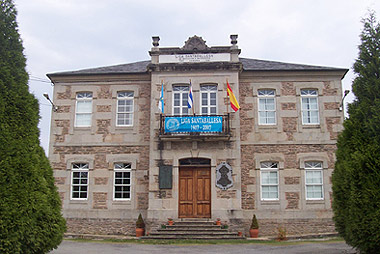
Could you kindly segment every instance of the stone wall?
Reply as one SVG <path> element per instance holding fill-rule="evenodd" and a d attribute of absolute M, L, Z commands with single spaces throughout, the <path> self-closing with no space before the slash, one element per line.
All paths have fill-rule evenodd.
<path fill-rule="evenodd" d="M 77 218 L 66 218 L 67 228 L 67 233 L 74 234 L 81 234 L 104 235 L 135 235 L 135 230 L 136 220 L 116 219 L 99 219 Z"/>
<path fill-rule="evenodd" d="M 336 231 L 335 226 L 333 220 L 329 218 L 327 219 L 262 219 L 258 218 L 259 228 L 259 237 L 264 236 L 277 237 L 279 228 L 285 229 L 288 236 L 291 235 L 318 234 L 327 233 L 335 233 Z M 240 231 L 247 236 L 249 236 L 249 229 L 251 224 L 251 220 L 242 220 L 237 219 L 228 221 L 230 230 L 236 231 Z"/>

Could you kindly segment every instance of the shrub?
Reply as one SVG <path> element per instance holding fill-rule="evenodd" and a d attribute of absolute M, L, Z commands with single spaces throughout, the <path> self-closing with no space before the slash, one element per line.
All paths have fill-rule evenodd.
<path fill-rule="evenodd" d="M 145 228 L 145 224 L 141 214 L 141 212 L 138 217 L 138 220 L 136 222 L 136 228 Z"/>
<path fill-rule="evenodd" d="M 257 219 L 255 214 L 254 213 L 252 220 L 252 222 L 250 228 L 253 229 L 258 229 L 259 227 Z"/>

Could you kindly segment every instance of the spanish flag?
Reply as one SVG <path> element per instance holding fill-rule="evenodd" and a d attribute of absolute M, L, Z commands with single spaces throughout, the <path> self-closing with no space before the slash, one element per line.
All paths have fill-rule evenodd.
<path fill-rule="evenodd" d="M 235 97 L 229 84 L 227 80 L 227 96 L 228 94 L 230 101 L 231 107 L 236 113 L 240 108 L 240 107 L 237 100 L 236 101 L 236 97 Z"/>

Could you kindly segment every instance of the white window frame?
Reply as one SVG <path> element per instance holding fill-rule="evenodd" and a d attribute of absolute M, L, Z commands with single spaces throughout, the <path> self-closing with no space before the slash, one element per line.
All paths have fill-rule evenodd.
<path fill-rule="evenodd" d="M 308 161 L 306 162 L 305 163 L 305 194 L 306 200 L 324 200 L 324 196 L 323 179 L 323 162 L 319 161 Z M 308 187 L 312 187 L 313 186 L 320 186 L 321 190 L 321 197 L 317 198 L 313 198 L 315 197 L 309 198 L 308 195 Z M 318 183 L 308 183 L 308 174 L 312 174 L 314 173 L 316 172 L 320 173 L 320 182 Z"/>
<path fill-rule="evenodd" d="M 276 115 L 276 91 L 273 89 L 259 89 L 258 92 L 258 117 L 259 121 L 258 124 L 261 125 L 275 125 L 277 124 Z M 268 118 L 269 120 L 268 113 L 274 112 L 274 122 L 272 123 L 268 123 Z M 268 102 L 269 100 L 273 100 L 273 109 L 267 109 Z M 265 117 L 262 119 L 260 115 L 261 111 L 265 113 Z M 265 106 L 265 109 L 261 109 L 263 104 L 264 108 Z M 262 120 L 265 119 L 265 121 Z"/>
<path fill-rule="evenodd" d="M 126 201 L 131 200 L 132 192 L 132 163 L 120 162 L 116 162 L 118 163 L 114 163 L 114 168 L 113 187 L 113 200 L 116 201 Z M 116 196 L 116 187 L 129 187 L 129 198 L 122 198 L 124 197 L 118 198 Z M 117 184 L 116 181 L 117 178 L 116 177 L 117 173 L 129 173 L 129 184 L 125 183 Z M 128 179 L 123 177 L 122 177 L 121 179 Z M 123 195 L 123 191 L 122 190 L 121 195 Z"/>
<path fill-rule="evenodd" d="M 73 200 L 86 200 L 88 199 L 89 191 L 89 163 L 72 163 L 71 178 L 70 199 Z M 75 191 L 75 192 L 79 192 L 79 197 L 74 197 L 74 187 L 75 187 L 77 186 L 79 187 L 79 191 Z M 81 193 L 85 193 L 81 189 L 82 187 L 86 187 L 86 198 L 81 198 Z M 82 173 L 86 173 L 86 175 L 85 179 L 87 180 L 85 184 L 81 184 L 81 180 L 83 180 Z M 79 183 L 74 183 L 74 176 L 75 173 L 79 173 L 79 178 L 77 176 L 75 179 L 79 180 Z"/>
<path fill-rule="evenodd" d="M 186 85 L 173 85 L 172 107 L 172 114 L 175 115 L 181 116 L 185 116 L 189 115 L 191 110 L 189 109 L 187 105 L 189 90 L 189 85 L 185 84 Z M 180 100 L 180 105 L 178 106 L 175 105 L 175 95 L 178 94 L 179 94 Z M 179 109 L 179 113 L 176 114 L 174 110 L 178 108 Z M 183 113 L 185 107 L 187 111 L 187 113 Z"/>
<path fill-rule="evenodd" d="M 200 114 L 203 115 L 217 115 L 218 113 L 218 88 L 216 84 L 204 84 L 200 86 L 200 92 L 201 90 L 200 96 L 201 94 L 200 101 Z M 211 97 L 214 93 L 215 95 L 215 105 L 211 105 Z M 207 104 L 203 105 L 203 98 L 204 94 L 206 97 L 206 103 Z M 214 108 L 215 108 L 215 113 L 211 113 L 211 109 Z M 203 113 L 203 109 L 207 109 L 207 113 Z"/>
<path fill-rule="evenodd" d="M 300 94 L 301 92 L 301 112 L 302 124 L 305 125 L 316 125 L 320 124 L 319 108 L 318 97 L 318 89 L 301 89 Z M 317 120 L 316 122 L 312 122 L 312 118 L 311 116 L 312 112 L 316 112 L 317 116 Z M 311 100 L 315 100 L 316 108 L 312 109 L 311 106 L 312 105 Z M 307 114 L 307 118 L 304 117 L 305 112 Z M 304 100 L 308 100 L 305 103 Z"/>
<path fill-rule="evenodd" d="M 268 161 L 264 162 L 261 162 L 260 165 L 260 188 L 261 200 L 264 201 L 278 201 L 279 199 L 279 166 L 278 168 L 279 163 L 277 162 Z M 264 198 L 263 195 L 263 187 L 268 187 L 272 186 L 273 188 L 273 186 L 277 187 L 277 198 Z M 263 183 L 263 175 L 267 174 L 271 174 L 272 173 L 276 173 L 277 181 L 276 183 Z"/>
<path fill-rule="evenodd" d="M 116 119 L 116 126 L 123 126 L 121 127 L 129 126 L 133 126 L 134 108 L 134 92 L 132 91 L 121 91 L 117 92 L 117 100 Z M 128 105 L 119 105 L 119 103 L 124 102 L 130 102 L 130 100 L 132 104 L 128 106 L 132 106 L 131 107 L 131 110 L 127 111 L 125 107 L 125 111 L 120 111 L 119 106 L 124 107 L 122 106 L 126 106 Z M 119 124 L 119 117 L 123 116 L 125 114 L 129 116 L 130 122 L 129 124 Z M 124 122 L 126 119 L 123 118 Z"/>
<path fill-rule="evenodd" d="M 92 119 L 92 102 L 93 96 L 92 92 L 78 92 L 76 95 L 76 103 L 75 122 L 75 127 L 91 127 Z M 79 124 L 78 121 L 78 116 L 80 115 L 89 115 L 89 124 Z M 80 109 L 81 108 L 77 105 L 83 102 L 88 102 L 91 104 L 90 109 L 89 111 L 79 111 Z"/>

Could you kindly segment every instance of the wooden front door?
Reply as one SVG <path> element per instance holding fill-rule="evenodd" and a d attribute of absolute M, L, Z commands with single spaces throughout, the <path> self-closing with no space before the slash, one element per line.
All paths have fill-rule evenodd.
<path fill-rule="evenodd" d="M 209 167 L 181 167 L 179 171 L 179 218 L 211 218 L 211 171 Z"/>

